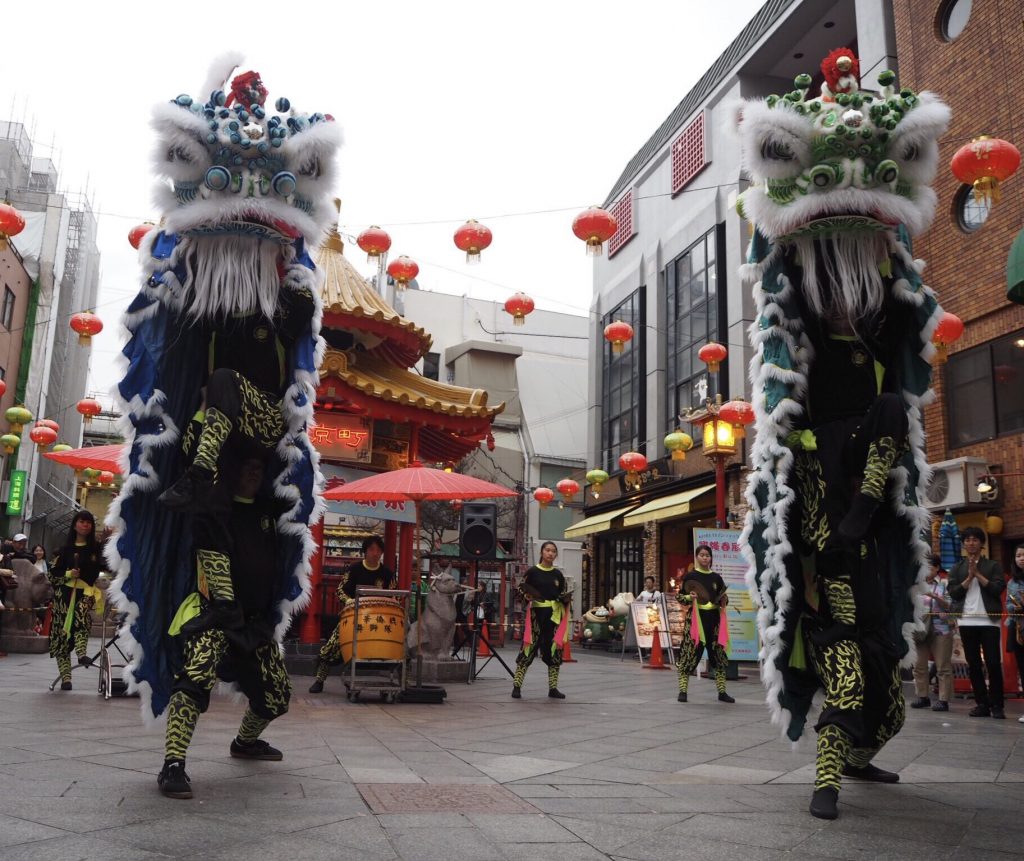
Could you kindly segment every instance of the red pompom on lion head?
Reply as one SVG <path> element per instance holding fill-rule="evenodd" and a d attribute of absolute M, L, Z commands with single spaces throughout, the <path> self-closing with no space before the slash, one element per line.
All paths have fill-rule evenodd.
<path fill-rule="evenodd" d="M 821 63 L 821 70 L 831 94 L 856 92 L 859 86 L 860 72 L 859 61 L 851 49 L 843 47 L 832 50 Z"/>
<path fill-rule="evenodd" d="M 264 105 L 269 93 L 263 84 L 258 72 L 248 71 L 238 75 L 232 80 L 230 93 L 225 101 L 228 106 L 236 101 L 247 109 L 253 104 Z"/>

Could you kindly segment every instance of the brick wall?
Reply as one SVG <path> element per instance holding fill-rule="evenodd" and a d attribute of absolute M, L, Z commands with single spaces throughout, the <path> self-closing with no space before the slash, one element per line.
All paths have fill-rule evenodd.
<path fill-rule="evenodd" d="M 935 289 L 944 308 L 962 318 L 966 325 L 964 335 L 950 352 L 970 348 L 1024 327 L 1024 307 L 1006 301 L 1006 259 L 1011 244 L 1024 225 L 1024 170 L 1001 185 L 1002 197 L 981 229 L 966 235 L 958 226 L 953 202 L 960 185 L 948 168 L 954 152 L 973 137 L 986 133 L 1024 147 L 1024 128 L 1017 115 L 1024 76 L 1024 21 L 1019 0 L 991 0 L 974 4 L 967 26 L 957 40 L 947 43 L 938 33 L 939 0 L 893 0 L 900 86 L 937 92 L 951 107 L 954 119 L 940 146 L 939 170 L 934 185 L 940 199 L 932 228 L 914 241 L 914 255 L 926 259 L 925 282 Z M 955 449 L 948 448 L 943 369 L 938 369 L 935 382 L 937 401 L 924 412 L 929 460 L 935 462 L 961 456 L 980 456 L 1010 472 L 1024 472 L 1024 433 Z M 1024 477 L 1004 480 L 1004 503 L 999 512 L 1005 520 L 1004 538 L 1024 538 Z"/>

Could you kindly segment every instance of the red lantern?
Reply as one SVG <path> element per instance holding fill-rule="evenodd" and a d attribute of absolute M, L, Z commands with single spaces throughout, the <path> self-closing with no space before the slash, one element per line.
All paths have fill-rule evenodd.
<path fill-rule="evenodd" d="M 579 484 L 573 479 L 567 478 L 559 481 L 556 485 L 556 490 L 562 495 L 564 502 L 570 502 L 579 491 Z"/>
<path fill-rule="evenodd" d="M 102 411 L 102 407 L 99 402 L 94 399 L 86 398 L 79 401 L 76 406 L 76 410 L 84 417 L 84 421 L 86 425 L 90 424 L 93 417 L 99 415 Z"/>
<path fill-rule="evenodd" d="M 625 452 L 619 459 L 619 467 L 630 473 L 637 473 L 647 468 L 648 462 L 646 458 L 643 454 L 636 452 Z"/>
<path fill-rule="evenodd" d="M 151 222 L 145 222 L 132 228 L 128 235 L 128 240 L 130 244 L 134 249 L 138 249 L 144 236 L 156 226 Z"/>
<path fill-rule="evenodd" d="M 475 220 L 471 219 L 456 230 L 454 237 L 454 244 L 461 250 L 466 252 L 467 258 L 467 263 L 472 264 L 479 263 L 481 251 L 488 248 L 492 241 L 492 233 L 490 229 Z"/>
<path fill-rule="evenodd" d="M 612 352 L 617 354 L 623 352 L 625 343 L 629 342 L 634 336 L 634 331 L 632 326 L 622 321 L 614 321 L 606 326 L 604 330 L 604 338 L 611 343 L 612 348 Z"/>
<path fill-rule="evenodd" d="M 6 390 L 6 384 L 1 378 L 0 381 L 0 397 L 1 397 L 5 394 Z"/>
<path fill-rule="evenodd" d="M 89 346 L 91 342 L 91 338 L 103 330 L 103 322 L 99 317 L 90 312 L 79 312 L 72 316 L 70 322 L 70 326 L 79 336 L 79 344 L 85 346 Z"/>
<path fill-rule="evenodd" d="M 453 499 L 451 502 L 451 507 L 454 512 L 459 512 L 463 506 L 463 501 L 460 499 Z"/>
<path fill-rule="evenodd" d="M 526 293 L 518 292 L 504 302 L 504 309 L 513 316 L 513 321 L 514 325 L 521 326 L 525 324 L 525 317 L 533 311 L 535 307 L 534 301 Z"/>
<path fill-rule="evenodd" d="M 698 358 L 703 362 L 707 364 L 709 372 L 714 373 L 718 372 L 721 362 L 727 357 L 727 349 L 722 345 L 714 342 L 710 342 L 701 348 L 698 353 Z"/>
<path fill-rule="evenodd" d="M 59 434 L 60 428 L 59 424 L 56 421 L 44 418 L 36 421 L 36 427 L 47 427 L 53 430 L 54 432 Z"/>
<path fill-rule="evenodd" d="M 419 268 L 415 261 L 405 255 L 401 255 L 389 264 L 387 268 L 387 274 L 390 275 L 395 282 L 398 289 L 402 290 L 406 289 L 408 282 L 416 277 L 419 271 Z"/>
<path fill-rule="evenodd" d="M 575 235 L 586 243 L 586 251 L 589 256 L 601 256 L 603 248 L 603 243 L 613 236 L 617 229 L 617 223 L 614 217 L 607 211 L 596 206 L 587 209 L 577 215 L 573 222 L 572 229 Z"/>
<path fill-rule="evenodd" d="M 56 431 L 49 427 L 37 425 L 30 432 L 29 437 L 38 447 L 40 451 L 43 451 L 49 446 L 56 442 L 58 435 Z"/>
<path fill-rule="evenodd" d="M 932 342 L 936 349 L 935 364 L 941 364 L 945 362 L 947 357 L 948 347 L 962 336 L 964 329 L 964 323 L 960 318 L 949 312 L 944 312 L 935 329 L 932 336 Z"/>
<path fill-rule="evenodd" d="M 99 483 L 104 485 L 108 485 L 113 483 L 115 477 L 113 472 L 109 471 L 101 471 L 97 479 Z"/>
<path fill-rule="evenodd" d="M 367 255 L 367 262 L 375 262 L 378 257 L 390 249 L 391 245 L 391 239 L 388 233 L 378 226 L 374 225 L 361 232 L 357 238 L 356 243 Z"/>
<path fill-rule="evenodd" d="M 955 177 L 963 183 L 973 186 L 976 202 L 989 201 L 998 203 L 1000 199 L 999 182 L 1011 176 L 1019 167 L 1021 158 L 1020 153 L 1015 146 L 1004 140 L 983 135 L 960 148 L 952 158 L 950 166 Z"/>
<path fill-rule="evenodd" d="M 554 492 L 550 489 L 546 487 L 538 487 L 533 494 L 534 499 L 540 504 L 541 508 L 546 508 L 554 498 Z"/>
<path fill-rule="evenodd" d="M 735 439 L 745 438 L 745 426 L 754 422 L 755 417 L 753 408 L 751 404 L 741 399 L 735 399 L 724 404 L 719 411 L 720 418 L 733 426 Z"/>
<path fill-rule="evenodd" d="M 0 203 L 0 251 L 6 247 L 8 238 L 21 233 L 25 226 L 25 221 L 17 209 L 6 203 Z"/>

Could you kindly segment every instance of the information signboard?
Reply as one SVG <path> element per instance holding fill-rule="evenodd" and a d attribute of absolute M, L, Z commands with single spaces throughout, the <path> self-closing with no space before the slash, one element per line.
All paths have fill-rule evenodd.
<path fill-rule="evenodd" d="M 23 470 L 12 470 L 10 474 L 9 487 L 9 492 L 6 511 L 7 515 L 20 515 L 23 513 L 25 493 L 27 481 L 27 473 Z"/>

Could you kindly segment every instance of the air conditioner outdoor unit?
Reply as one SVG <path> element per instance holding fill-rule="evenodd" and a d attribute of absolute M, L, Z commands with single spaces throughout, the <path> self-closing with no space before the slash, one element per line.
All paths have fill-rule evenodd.
<path fill-rule="evenodd" d="M 961 457 L 932 465 L 933 473 L 926 494 L 925 507 L 931 511 L 941 512 L 948 508 L 954 511 L 966 508 L 983 508 L 992 507 L 997 502 L 998 490 L 984 495 L 977 490 L 978 479 L 990 472 L 990 467 L 984 459 L 973 457 Z"/>

